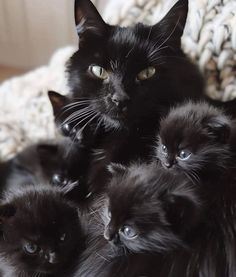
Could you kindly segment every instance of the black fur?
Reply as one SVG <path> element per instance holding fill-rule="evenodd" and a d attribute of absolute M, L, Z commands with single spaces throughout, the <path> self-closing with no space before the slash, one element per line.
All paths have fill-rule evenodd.
<path fill-rule="evenodd" d="M 79 148 L 78 144 L 74 144 L 68 139 L 62 139 L 62 140 L 42 142 L 34 144 L 26 148 L 9 161 L 0 164 L 0 170 L 1 178 L 0 183 L 1 193 L 13 187 L 23 187 L 31 184 L 36 185 L 40 183 L 55 186 L 63 187 L 68 190 L 68 197 L 77 202 L 85 198 L 88 193 L 85 186 L 83 186 L 83 178 L 82 174 L 85 170 L 88 162 L 86 159 L 82 159 L 83 155 L 83 149 Z"/>
<path fill-rule="evenodd" d="M 192 180 L 197 183 L 209 180 L 213 181 L 219 179 L 220 173 L 224 175 L 232 164 L 233 151 L 230 143 L 235 135 L 235 123 L 221 111 L 203 102 L 197 103 L 188 102 L 171 110 L 167 117 L 162 120 L 160 124 L 160 132 L 158 135 L 158 145 L 156 154 L 162 165 L 166 169 L 176 173 L 183 172 Z"/>
<path fill-rule="evenodd" d="M 75 262 L 78 256 L 84 249 L 84 234 L 78 216 L 77 208 L 64 198 L 64 193 L 49 186 L 45 186 L 38 184 L 38 186 L 26 186 L 22 188 L 9 190 L 5 192 L 0 205 L 0 217 L 1 221 L 0 230 L 0 267 L 3 272 L 1 276 L 61 276 L 66 276 Z"/>

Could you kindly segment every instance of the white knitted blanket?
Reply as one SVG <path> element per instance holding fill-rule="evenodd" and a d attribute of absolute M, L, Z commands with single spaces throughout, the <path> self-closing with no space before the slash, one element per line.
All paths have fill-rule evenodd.
<path fill-rule="evenodd" d="M 0 160 L 8 159 L 28 144 L 44 139 L 54 138 L 57 134 L 55 129 L 51 107 L 47 98 L 47 90 L 51 89 L 64 93 L 68 92 L 64 70 L 65 70 L 65 63 L 75 50 L 73 46 L 56 51 L 48 65 L 35 70 L 21 77 L 14 78 L 3 83 L 0 88 Z M 188 20 L 185 33 L 182 41 L 185 52 L 197 63 L 203 72 L 207 82 L 207 93 L 214 98 L 226 100 L 236 97 L 236 0 L 189 0 L 190 4 L 190 8 Z M 150 24 L 157 22 L 176 1 L 172 0 L 117 0 L 110 2 L 105 10 L 104 15 L 105 20 L 112 24 L 130 25 L 140 21 Z"/>

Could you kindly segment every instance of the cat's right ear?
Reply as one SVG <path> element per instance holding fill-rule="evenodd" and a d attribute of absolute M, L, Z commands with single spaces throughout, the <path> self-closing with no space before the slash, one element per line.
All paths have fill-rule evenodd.
<path fill-rule="evenodd" d="M 213 138 L 223 143 L 226 143 L 228 140 L 229 139 L 231 130 L 230 125 L 230 120 L 226 117 L 222 115 L 219 114 L 219 115 L 209 119 L 204 123 L 206 129 L 209 135 Z"/>
<path fill-rule="evenodd" d="M 181 44 L 181 37 L 182 37 L 186 22 L 188 11 L 188 0 L 178 0 L 176 3 L 170 10 L 162 20 L 152 27 L 152 33 L 161 44 L 159 47 L 167 45 L 169 47 L 174 50 L 180 48 Z"/>
<path fill-rule="evenodd" d="M 60 94 L 54 91 L 48 91 L 48 96 L 52 106 L 53 110 L 54 116 L 56 116 L 60 113 L 62 108 L 66 105 L 67 101 L 67 97 Z"/>
<path fill-rule="evenodd" d="M 15 215 L 16 211 L 16 209 L 14 205 L 10 204 L 2 204 L 4 205 L 0 205 L 0 224 L 4 223 L 6 219 L 7 219 Z"/>
<path fill-rule="evenodd" d="M 127 167 L 119 163 L 112 163 L 107 166 L 107 170 L 113 175 L 119 174 L 123 174 L 127 171 Z"/>
<path fill-rule="evenodd" d="M 83 41 L 83 36 L 88 34 L 92 34 L 98 36 L 99 36 L 103 35 L 106 31 L 108 26 L 103 20 L 99 13 L 93 4 L 90 0 L 75 0 L 74 11 L 75 21 L 77 33 L 81 43 L 81 38 Z"/>

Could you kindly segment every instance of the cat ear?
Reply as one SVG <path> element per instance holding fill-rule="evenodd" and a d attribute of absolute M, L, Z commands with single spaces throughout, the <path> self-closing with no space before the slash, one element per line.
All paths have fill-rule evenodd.
<path fill-rule="evenodd" d="M 168 220 L 176 231 L 182 233 L 187 229 L 190 228 L 198 222 L 200 214 L 201 214 L 201 207 L 202 207 L 200 203 L 195 195 L 194 191 L 188 190 L 188 189 L 185 191 L 181 191 L 177 193 L 169 193 L 165 202 L 165 208 L 167 215 Z"/>
<path fill-rule="evenodd" d="M 112 163 L 108 165 L 107 168 L 108 170 L 112 175 L 121 174 L 125 173 L 127 169 L 127 167 L 119 163 Z"/>
<path fill-rule="evenodd" d="M 227 117 L 220 115 L 219 114 L 218 116 L 211 118 L 204 123 L 205 124 L 205 128 L 211 137 L 216 139 L 223 143 L 226 143 L 228 140 L 230 136 L 230 132 L 231 130 L 230 126 L 230 122 L 227 118 Z"/>
<path fill-rule="evenodd" d="M 99 36 L 103 34 L 107 28 L 108 25 L 105 23 L 97 10 L 93 4 L 90 0 L 75 0 L 74 12 L 76 28 L 77 29 L 77 33 L 80 39 L 82 38 L 84 34 L 89 33 Z"/>
<path fill-rule="evenodd" d="M 14 205 L 10 204 L 2 204 L 4 205 L 0 205 L 0 223 L 4 223 L 6 219 L 7 219 L 15 215 L 16 211 L 16 209 Z"/>
<path fill-rule="evenodd" d="M 50 101 L 53 108 L 54 115 L 56 116 L 60 113 L 62 108 L 66 105 L 67 101 L 67 97 L 64 96 L 56 92 L 52 91 L 48 91 L 48 96 Z"/>
<path fill-rule="evenodd" d="M 173 49 L 177 49 L 181 47 L 181 39 L 184 29 L 186 22 L 188 11 L 188 0 L 179 0 L 171 9 L 167 14 L 162 20 L 152 27 L 153 33 L 154 35 L 158 34 L 157 35 L 158 40 L 162 39 L 162 41 L 160 41 L 160 44 L 167 45 Z"/>

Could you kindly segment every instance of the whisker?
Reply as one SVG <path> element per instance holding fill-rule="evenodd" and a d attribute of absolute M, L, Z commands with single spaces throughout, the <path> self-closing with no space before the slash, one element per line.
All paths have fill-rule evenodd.
<path fill-rule="evenodd" d="M 80 119 L 86 118 L 88 116 L 96 112 L 93 111 L 91 110 L 89 111 L 87 111 L 81 114 L 77 114 L 72 117 L 73 118 L 67 119 L 64 121 L 63 121 L 62 125 L 67 124 L 65 123 L 69 124 L 79 120 Z"/>
<path fill-rule="evenodd" d="M 64 121 L 65 123 L 71 119 L 73 119 L 75 116 L 80 115 L 92 109 L 90 107 L 86 107 L 82 109 L 80 109 L 75 111 L 67 117 Z"/>

